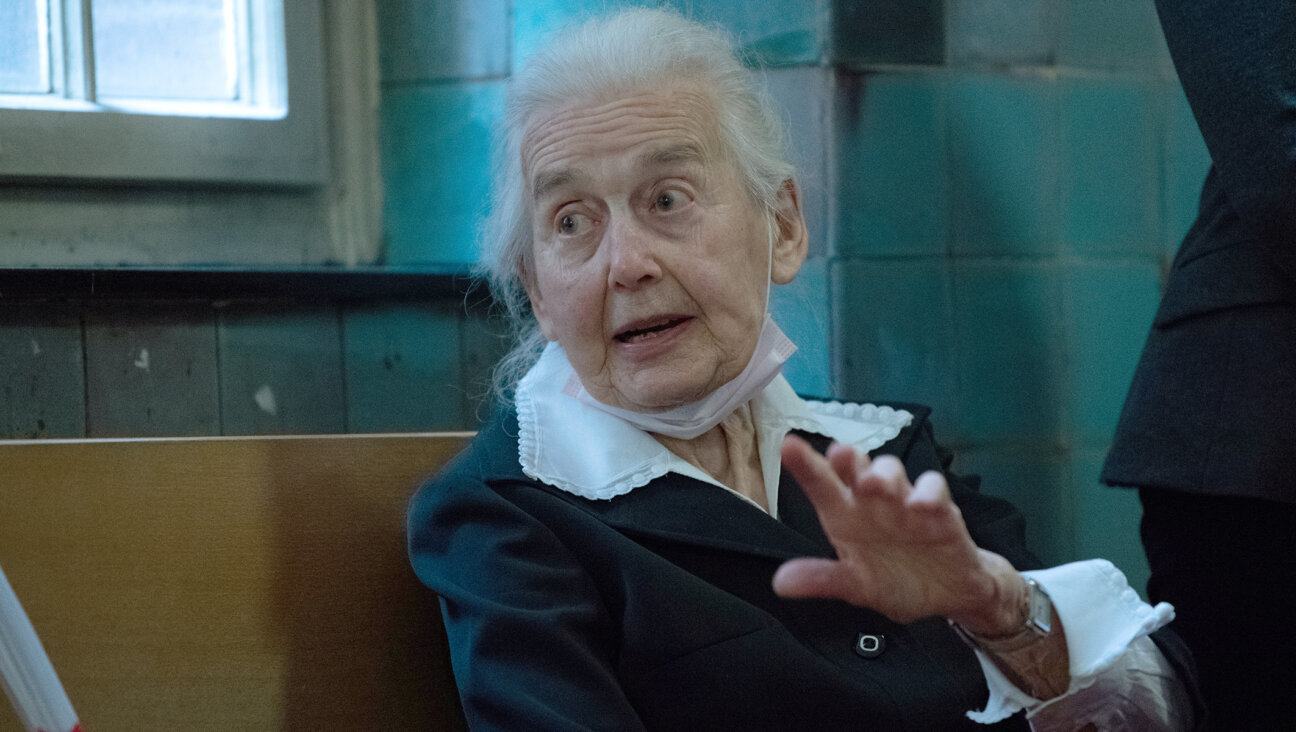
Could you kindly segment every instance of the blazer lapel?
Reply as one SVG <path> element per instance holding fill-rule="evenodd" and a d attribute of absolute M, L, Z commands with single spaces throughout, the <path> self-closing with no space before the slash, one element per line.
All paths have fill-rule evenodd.
<path fill-rule="evenodd" d="M 583 501 L 588 509 L 605 522 L 623 533 L 782 560 L 807 555 L 823 556 L 823 549 L 804 534 L 790 528 L 739 497 L 714 485 L 676 474 L 668 474 L 627 494 L 608 501 Z"/>
<path fill-rule="evenodd" d="M 785 474 L 780 478 L 779 499 L 779 519 L 784 525 L 798 533 L 814 545 L 818 556 L 835 557 L 835 550 L 823 530 L 816 511 L 813 505 L 797 483 Z"/>

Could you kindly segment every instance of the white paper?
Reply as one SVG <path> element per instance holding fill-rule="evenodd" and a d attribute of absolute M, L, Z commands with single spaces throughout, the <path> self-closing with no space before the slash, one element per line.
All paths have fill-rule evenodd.
<path fill-rule="evenodd" d="M 78 720 L 64 689 L 30 621 L 2 570 L 0 568 L 0 680 L 20 720 L 28 732 L 72 732 L 79 729 Z"/>

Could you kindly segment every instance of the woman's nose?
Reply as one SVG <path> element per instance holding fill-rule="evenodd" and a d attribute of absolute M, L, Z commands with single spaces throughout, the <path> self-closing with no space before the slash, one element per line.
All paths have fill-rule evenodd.
<path fill-rule="evenodd" d="M 654 235 L 632 221 L 623 220 L 615 221 L 606 229 L 604 245 L 608 251 L 609 261 L 609 287 L 625 289 L 636 289 L 660 279 L 662 272 L 657 257 L 657 241 Z"/>

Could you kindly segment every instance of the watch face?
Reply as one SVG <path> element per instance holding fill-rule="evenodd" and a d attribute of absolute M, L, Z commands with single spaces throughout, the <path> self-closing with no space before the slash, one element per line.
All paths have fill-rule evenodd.
<path fill-rule="evenodd" d="M 1051 629 L 1052 603 L 1045 591 L 1034 580 L 1027 580 L 1029 591 L 1029 602 L 1030 606 L 1029 623 L 1036 631 L 1042 634 L 1048 634 Z"/>

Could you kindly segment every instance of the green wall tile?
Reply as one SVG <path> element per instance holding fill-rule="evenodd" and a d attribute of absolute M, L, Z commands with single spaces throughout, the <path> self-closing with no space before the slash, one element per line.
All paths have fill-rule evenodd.
<path fill-rule="evenodd" d="M 262 303 L 235 303 L 218 311 L 222 424 L 224 435 L 345 433 L 346 429 L 339 313 L 337 306 L 277 305 Z"/>
<path fill-rule="evenodd" d="M 949 440 L 954 438 L 952 426 L 958 402 L 952 322 L 949 264 L 939 259 L 915 260 L 862 260 L 837 262 L 834 267 L 832 289 L 835 300 L 835 338 L 843 398 L 907 401 L 925 403 L 934 409 L 933 420 Z"/>
<path fill-rule="evenodd" d="M 1160 158 L 1157 141 L 1160 130 L 1160 100 L 1156 85 L 1124 78 L 1065 78 L 1061 86 L 1062 160 L 1062 237 L 1074 252 L 1093 254 L 1154 254 L 1160 249 Z"/>
<path fill-rule="evenodd" d="M 837 251 L 844 256 L 929 255 L 944 253 L 948 249 L 949 172 L 943 108 L 943 78 L 929 73 L 875 74 L 839 73 L 834 96 L 837 173 Z"/>
<path fill-rule="evenodd" d="M 798 350 L 785 364 L 783 372 L 791 384 L 799 393 L 818 396 L 835 396 L 830 358 L 831 348 L 831 303 L 829 298 L 828 261 L 822 257 L 807 260 L 796 278 L 787 285 L 772 287 L 770 311 L 781 329 L 796 343 Z"/>
<path fill-rule="evenodd" d="M 1058 203 L 1059 193 L 1058 136 L 1059 118 L 1056 85 L 1043 78 L 978 75 L 958 75 L 951 79 L 949 101 L 950 146 L 952 161 L 952 247 L 956 253 L 1036 256 L 1054 253 L 1058 247 Z"/>
<path fill-rule="evenodd" d="M 472 263 L 478 256 L 476 235 L 488 206 L 492 127 L 503 110 L 503 82 L 464 82 L 388 88 L 383 91 L 382 118 L 382 160 L 385 189 L 384 224 L 387 264 Z"/>
<path fill-rule="evenodd" d="M 181 301 L 107 301 L 89 306 L 85 318 L 85 343 L 88 437 L 184 436 L 220 434 L 215 315 L 210 304 Z"/>
<path fill-rule="evenodd" d="M 663 0 L 532 0 L 514 4 L 513 25 L 514 69 L 526 59 L 557 29 L 595 14 L 622 7 L 639 6 L 670 6 L 684 9 L 689 17 L 703 22 L 719 24 L 732 34 L 737 45 L 756 65 L 779 66 L 816 63 L 822 55 L 827 45 L 823 36 L 826 24 L 821 0 L 802 0 L 774 3 L 743 3 L 730 0 L 694 0 L 685 4 Z"/>
<path fill-rule="evenodd" d="M 347 307 L 343 317 L 344 367 L 348 432 L 361 433 L 463 429 L 468 423 L 464 406 L 465 397 L 460 364 L 460 304 L 432 304 Z"/>
<path fill-rule="evenodd" d="M 1119 413 L 1160 298 L 1159 268 L 1153 259 L 1141 262 L 1081 263 L 1065 274 L 1069 307 L 1067 358 L 1069 427 L 1073 440 L 1085 444 L 1105 444 L 1111 439 Z"/>
<path fill-rule="evenodd" d="M 817 63 L 826 51 L 827 6 L 819 0 L 796 0 L 781 2 L 736 2 L 732 0 L 693 0 L 689 5 L 693 17 L 704 22 L 718 23 L 732 32 L 741 50 L 758 65 L 767 67 Z"/>
<path fill-rule="evenodd" d="M 383 0 L 376 5 L 379 34 L 379 61 L 384 82 L 404 82 L 451 78 L 475 78 L 505 75 L 509 70 L 511 43 L 509 18 L 510 3 L 498 1 L 478 2 L 474 0 Z"/>
<path fill-rule="evenodd" d="M 1053 566 L 1078 559 L 1074 530 L 1075 519 L 1069 493 L 1070 489 L 1068 467 L 1059 453 L 996 447 L 982 449 L 967 449 L 956 453 L 953 471 L 957 474 L 974 474 L 982 476 L 982 492 L 1009 500 L 1025 516 L 1028 545 L 1045 566 Z"/>
<path fill-rule="evenodd" d="M 0 300 L 0 439 L 45 438 L 72 438 L 85 436 L 85 373 L 83 361 L 81 318 L 79 304 L 62 302 Z"/>
<path fill-rule="evenodd" d="M 944 0 L 832 0 L 832 62 L 855 66 L 888 63 L 927 64 L 941 64 L 945 57 Z"/>
<path fill-rule="evenodd" d="M 1074 507 L 1076 554 L 1077 558 L 1104 558 L 1114 563 L 1125 575 L 1131 586 L 1146 598 L 1146 585 L 1150 574 L 1139 531 L 1142 508 L 1136 491 L 1106 487 L 1099 483 L 1098 477 L 1106 450 L 1085 450 L 1073 456 L 1070 464 L 1071 474 L 1071 494 Z"/>
<path fill-rule="evenodd" d="M 829 188 L 832 177 L 829 171 L 829 131 L 832 125 L 828 101 L 831 93 L 832 70 L 818 67 L 792 67 L 765 70 L 763 78 L 785 124 L 789 159 L 796 168 L 796 177 L 800 188 L 802 207 L 810 235 L 810 256 L 822 256 L 828 252 L 832 233 L 828 219 L 829 199 L 835 195 Z"/>
<path fill-rule="evenodd" d="M 1047 0 L 947 0 L 947 22 L 946 27 L 947 49 L 950 63 L 958 65 L 1024 64 L 1046 64 L 1052 62 L 1056 45 L 1056 6 Z"/>
<path fill-rule="evenodd" d="M 954 267 L 954 316 L 959 390 L 959 436 L 983 444 L 1018 443 L 1036 445 L 1056 445 L 1060 437 L 1060 398 L 1063 392 L 1061 359 L 1063 343 L 1061 289 L 1058 273 L 1052 265 L 1004 262 L 955 262 Z"/>
<path fill-rule="evenodd" d="M 624 7 L 634 4 L 626 0 L 528 0 L 513 3 L 512 26 L 512 64 L 515 71 L 547 40 L 560 28 L 595 14 L 620 7 Z"/>
<path fill-rule="evenodd" d="M 1165 105 L 1165 127 L 1162 142 L 1164 150 L 1163 159 L 1164 251 L 1168 257 L 1173 257 L 1197 214 L 1202 186 L 1210 166 L 1210 156 L 1181 86 L 1177 81 L 1167 83 L 1167 90 L 1163 97 Z"/>
<path fill-rule="evenodd" d="M 1153 2 L 1128 0 L 1058 0 L 1060 4 L 1060 35 L 1057 61 L 1060 65 L 1087 68 L 1136 70 L 1156 75 L 1164 75 L 1169 65 L 1169 59 Z"/>

